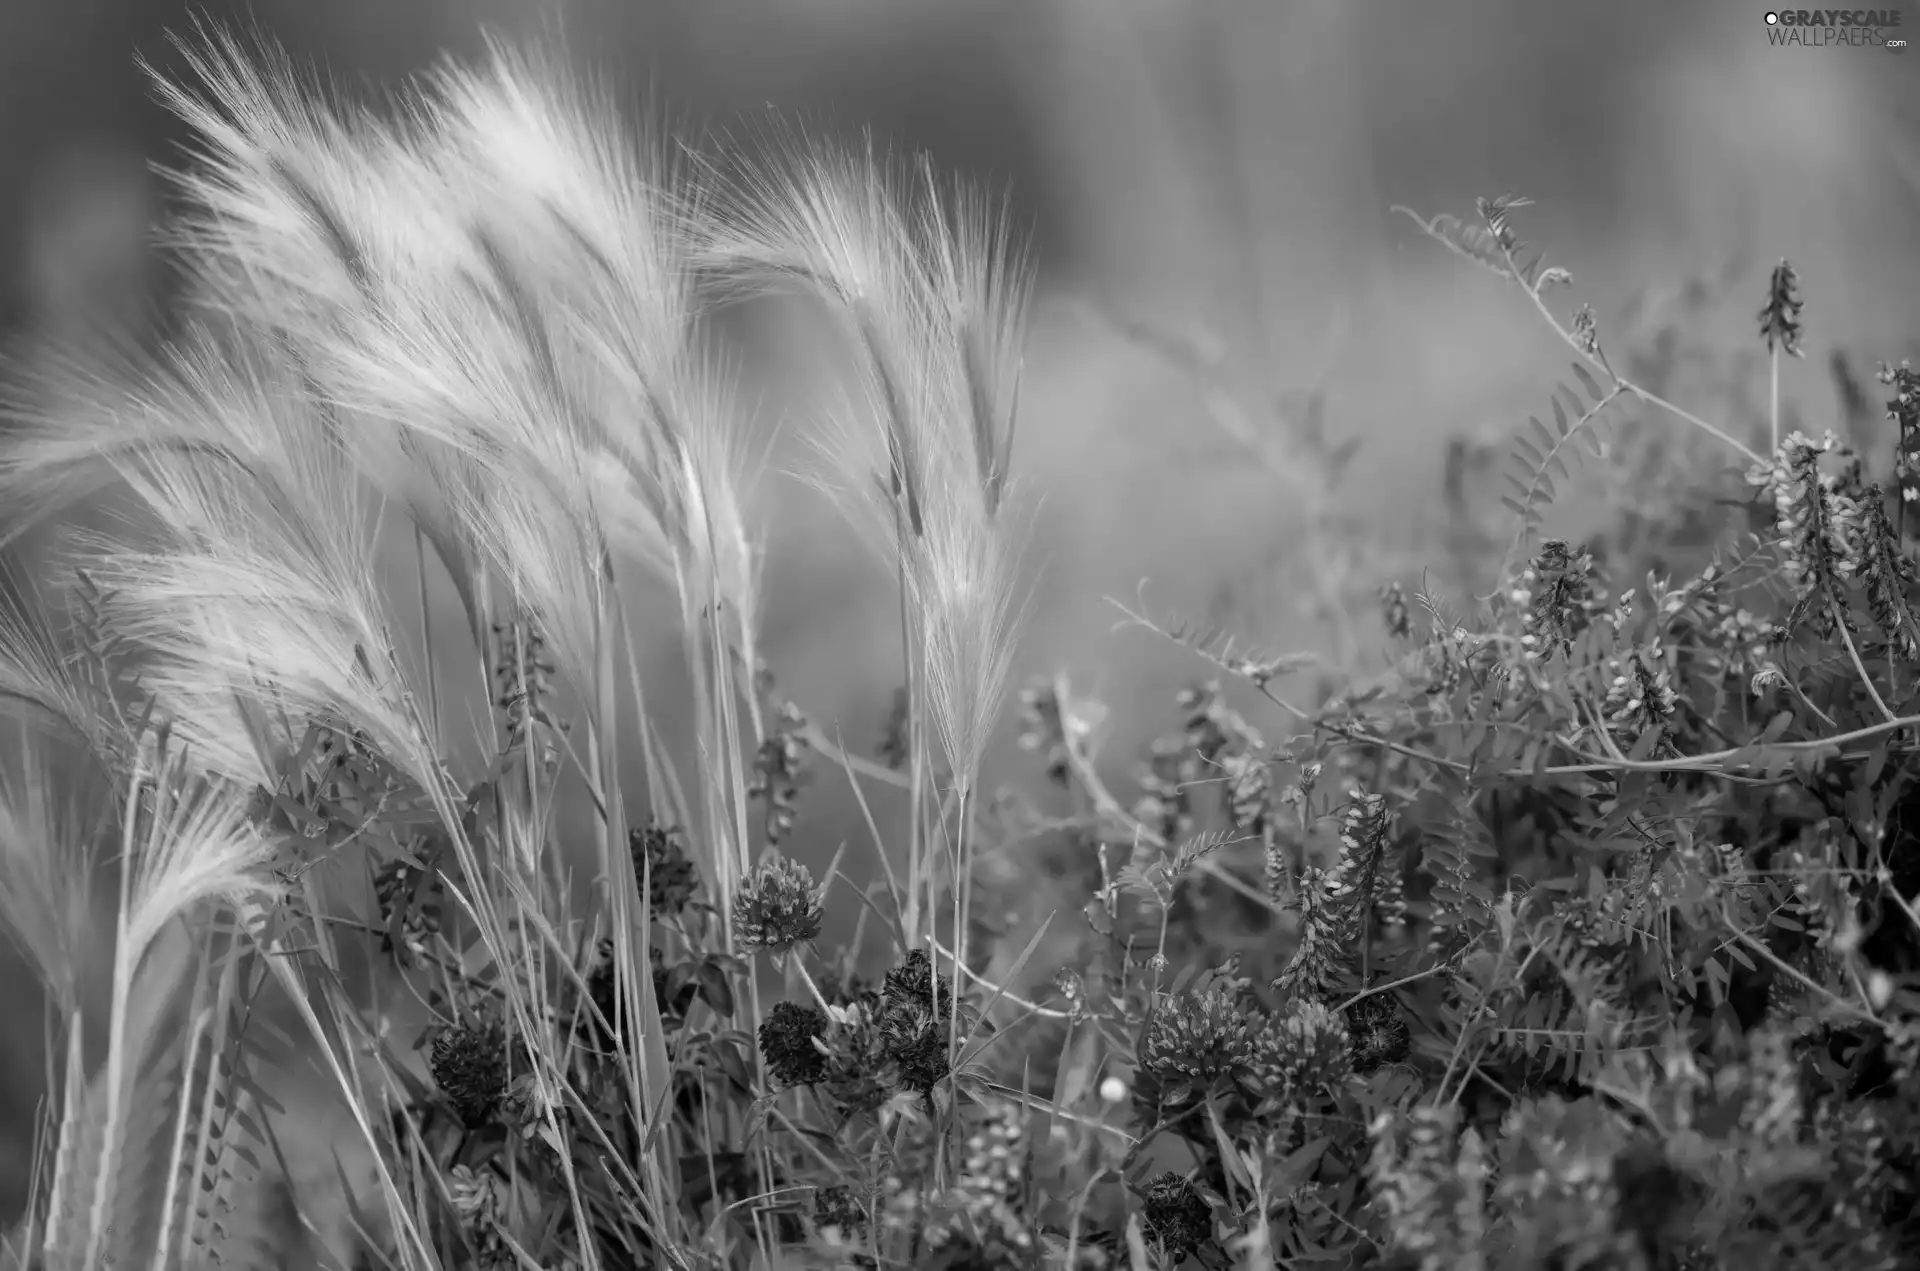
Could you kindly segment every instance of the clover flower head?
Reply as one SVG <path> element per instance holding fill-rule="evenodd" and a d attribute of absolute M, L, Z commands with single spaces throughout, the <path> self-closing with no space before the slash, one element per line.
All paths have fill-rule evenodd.
<path fill-rule="evenodd" d="M 760 866 L 742 882 L 733 902 L 731 913 L 735 937 L 743 948 L 780 952 L 817 937 L 823 925 L 822 889 L 816 886 L 808 869 L 796 862 L 783 858 Z"/>

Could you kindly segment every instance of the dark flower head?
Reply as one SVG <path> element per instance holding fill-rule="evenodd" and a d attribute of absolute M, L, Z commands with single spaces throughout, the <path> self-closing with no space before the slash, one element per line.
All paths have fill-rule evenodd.
<path fill-rule="evenodd" d="M 497 1111 L 507 1091 L 507 1052 L 504 1029 L 496 1021 L 478 1024 L 459 1024 L 442 1032 L 433 1042 L 430 1055 L 430 1070 L 435 1081 L 467 1128 L 476 1129 L 486 1125 Z"/>
<path fill-rule="evenodd" d="M 807 868 L 785 858 L 760 866 L 742 882 L 733 902 L 731 914 L 736 939 L 742 948 L 780 952 L 817 937 L 823 924 L 822 889 L 816 887 Z"/>
<path fill-rule="evenodd" d="M 828 1058 L 813 1042 L 827 1033 L 830 1022 L 825 1012 L 814 1006 L 804 1006 L 784 1001 L 773 1005 L 758 1032 L 759 1045 L 770 1073 L 785 1086 L 809 1085 L 828 1076 Z"/>
<path fill-rule="evenodd" d="M 944 1009 L 937 1012 L 922 997 L 902 996 L 897 998 L 884 998 L 879 1021 L 879 1031 L 886 1057 L 895 1065 L 901 1086 L 924 1094 L 950 1072 L 948 1015 Z"/>
<path fill-rule="evenodd" d="M 614 960 L 616 947 L 611 939 L 603 939 L 597 944 L 594 963 L 586 978 L 589 999 L 599 1015 L 582 1008 L 580 1028 L 589 1037 L 592 1049 L 609 1054 L 615 1047 L 615 1036 L 611 1030 L 619 1004 Z M 670 999 L 668 993 L 668 973 L 662 952 L 657 946 L 648 949 L 651 976 L 657 1007 L 664 1030 L 672 1033 L 684 1025 L 686 1013 L 695 992 L 693 984 L 685 985 L 677 996 Z M 625 1031 L 630 1038 L 634 1029 L 629 1024 Z"/>
<path fill-rule="evenodd" d="M 916 948 L 910 951 L 899 965 L 889 970 L 884 977 L 882 994 L 890 1005 L 915 1004 L 944 1012 L 950 1009 L 953 984 L 951 977 L 943 978 L 938 987 L 938 998 L 936 1002 L 933 970 L 928 953 L 923 949 Z"/>
<path fill-rule="evenodd" d="M 1170 1265 L 1176 1265 L 1198 1250 L 1212 1235 L 1211 1207 L 1190 1181 L 1176 1173 L 1169 1171 L 1158 1176 L 1149 1183 L 1142 1213 L 1144 1231 L 1148 1239 L 1159 1243 L 1167 1253 Z"/>
<path fill-rule="evenodd" d="M 817 1228 L 824 1232 L 834 1232 L 843 1241 L 854 1240 L 864 1233 L 868 1225 L 867 1214 L 850 1188 L 842 1185 L 817 1188 L 814 1203 L 814 1221 Z"/>
<path fill-rule="evenodd" d="M 636 882 L 645 882 L 650 912 L 657 917 L 671 917 L 679 915 L 696 892 L 700 881 L 697 870 L 687 855 L 678 828 L 650 826 L 629 831 L 629 849 Z"/>
<path fill-rule="evenodd" d="M 1664 1146 L 1655 1138 L 1645 1135 L 1632 1140 L 1612 1158 L 1615 1218 L 1619 1230 L 1633 1232 L 1650 1264 L 1655 1266 L 1661 1250 L 1674 1247 L 1676 1235 L 1683 1231 L 1688 1208 L 1695 1200 L 1696 1185 L 1672 1163 Z"/>
<path fill-rule="evenodd" d="M 1343 1013 L 1351 1041 L 1352 1070 L 1363 1075 L 1406 1059 L 1410 1053 L 1410 1031 L 1399 1006 L 1385 992 L 1361 999 Z"/>

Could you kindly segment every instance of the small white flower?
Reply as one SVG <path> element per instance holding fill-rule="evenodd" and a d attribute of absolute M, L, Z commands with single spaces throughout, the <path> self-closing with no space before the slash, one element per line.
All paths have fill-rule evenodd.
<path fill-rule="evenodd" d="M 1868 977 L 1866 985 L 1870 1002 L 1875 1010 L 1883 1009 L 1890 1000 L 1895 987 L 1891 978 L 1885 971 L 1875 968 Z"/>

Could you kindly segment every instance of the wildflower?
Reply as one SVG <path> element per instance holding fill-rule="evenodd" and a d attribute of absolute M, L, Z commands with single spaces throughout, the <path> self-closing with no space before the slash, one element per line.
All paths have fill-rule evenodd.
<path fill-rule="evenodd" d="M 1398 1006 L 1387 993 L 1376 993 L 1355 1003 L 1344 1012 L 1346 1025 L 1351 1039 L 1352 1068 L 1355 1072 L 1364 1075 L 1385 1066 L 1404 1061 L 1411 1052 L 1409 1026 Z"/>
<path fill-rule="evenodd" d="M 743 880 L 733 902 L 731 915 L 735 937 L 742 948 L 782 952 L 797 944 L 815 939 L 823 924 L 822 889 L 815 886 L 809 870 L 797 863 L 783 858 L 760 867 Z"/>
<path fill-rule="evenodd" d="M 1352 1069 L 1349 1032 L 1344 1018 L 1318 1002 L 1296 1002 L 1287 1014 L 1269 1019 L 1253 1036 L 1246 1079 L 1263 1098 L 1290 1100 L 1344 1078 Z"/>
<path fill-rule="evenodd" d="M 1513 590 L 1509 599 L 1524 607 L 1522 642 L 1529 658 L 1540 659 L 1556 651 L 1570 655 L 1573 641 L 1586 629 L 1592 618 L 1598 597 L 1592 582 L 1593 559 L 1585 549 L 1574 551 L 1563 540 L 1547 540 L 1521 575 L 1521 585 Z"/>
<path fill-rule="evenodd" d="M 1760 333 L 1771 353 L 1777 345 L 1790 356 L 1799 357 L 1804 354 L 1800 343 L 1802 331 L 1799 315 L 1805 303 L 1795 294 L 1798 283 L 1796 272 L 1783 258 L 1771 273 L 1767 301 L 1759 312 Z"/>
<path fill-rule="evenodd" d="M 1144 1069 L 1169 1086 L 1184 1082 L 1203 1088 L 1219 1079 L 1237 1077 L 1244 1069 L 1250 1055 L 1251 1031 L 1247 1016 L 1230 994 L 1217 989 L 1183 996 L 1152 1015 L 1139 1044 L 1139 1062 Z"/>
<path fill-rule="evenodd" d="M 1876 484 L 1860 501 L 1863 515 L 1859 537 L 1861 556 L 1858 572 L 1864 586 L 1869 612 L 1890 646 L 1907 661 L 1920 660 L 1920 626 L 1907 600 L 1907 589 L 1919 581 L 1912 560 L 1902 551 L 1894 528 L 1888 518 L 1881 492 Z"/>
<path fill-rule="evenodd" d="M 1264 755 L 1243 752 L 1230 754 L 1221 759 L 1221 768 L 1226 778 L 1229 814 L 1236 829 L 1251 834 L 1260 834 L 1272 818 L 1273 794 L 1271 768 Z"/>
<path fill-rule="evenodd" d="M 1599 357 L 1601 352 L 1597 328 L 1597 321 L 1591 306 L 1583 304 L 1574 317 L 1572 331 L 1575 346 L 1588 357 Z"/>
<path fill-rule="evenodd" d="M 903 685 L 894 689 L 886 725 L 878 749 L 879 758 L 892 770 L 899 771 L 905 769 L 912 755 L 910 739 L 911 707 L 911 696 Z"/>
<path fill-rule="evenodd" d="M 827 1033 L 830 1022 L 825 1012 L 816 1007 L 782 1001 L 773 1006 L 758 1031 L 759 1046 L 770 1073 L 785 1086 L 811 1085 L 828 1076 L 828 1057 L 814 1041 Z"/>
<path fill-rule="evenodd" d="M 1176 697 L 1176 705 L 1186 713 L 1186 743 L 1205 765 L 1215 765 L 1227 753 L 1263 750 L 1264 743 L 1259 733 L 1237 712 L 1228 705 L 1217 681 L 1208 681 L 1183 689 Z"/>
<path fill-rule="evenodd" d="M 799 791 L 806 774 L 806 716 L 791 701 L 782 701 L 771 726 L 756 754 L 748 795 L 765 802 L 765 831 L 768 842 L 776 844 L 783 840 L 791 829 L 796 816 Z"/>
<path fill-rule="evenodd" d="M 930 960 L 924 950 L 912 950 L 901 965 L 888 972 L 884 984 L 878 1025 L 886 1056 L 893 1064 L 902 1086 L 920 1093 L 928 1092 L 950 1071 L 949 1028 L 953 986 L 951 980 L 942 980 L 938 987 L 942 991 L 936 1003 L 934 978 Z"/>
<path fill-rule="evenodd" d="M 586 978 L 589 999 L 597 1015 L 584 1012 L 583 1026 L 590 1035 L 593 1048 L 608 1054 L 616 1047 L 613 1029 L 620 1006 L 617 990 L 614 941 L 603 938 L 596 947 L 593 967 Z M 686 1009 L 696 991 L 694 984 L 685 984 L 680 993 L 670 996 L 668 990 L 668 974 L 663 953 L 657 946 L 648 949 L 650 973 L 657 1007 L 664 1028 L 671 1033 L 683 1026 Z M 624 1029 L 625 1037 L 631 1038 L 635 1027 L 629 1020 Z"/>
<path fill-rule="evenodd" d="M 1391 815 L 1384 796 L 1363 790 L 1356 786 L 1351 791 L 1351 798 L 1344 815 L 1340 832 L 1341 858 L 1336 871 L 1339 890 L 1355 905 L 1370 903 L 1391 826 Z"/>
<path fill-rule="evenodd" d="M 1020 1108 L 1010 1103 L 1000 1102 L 989 1105 L 979 1125 L 966 1140 L 955 1198 L 979 1231 L 1004 1244 L 1023 1250 L 1033 1242 L 1020 1211 L 1027 1161 L 1026 1135 Z"/>
<path fill-rule="evenodd" d="M 1604 706 L 1607 720 L 1633 743 L 1649 731 L 1668 726 L 1679 702 L 1657 644 L 1644 651 L 1636 650 L 1629 655 L 1625 667 L 1619 670 L 1609 685 Z"/>
<path fill-rule="evenodd" d="M 494 671 L 496 686 L 494 704 L 502 712 L 512 736 L 522 735 L 533 721 L 552 727 L 554 722 L 544 705 L 553 692 L 552 681 L 557 669 L 547 658 L 546 641 L 533 617 L 524 614 L 513 622 L 492 626 L 499 650 Z"/>
<path fill-rule="evenodd" d="M 442 885 L 437 874 L 431 875 L 399 858 L 385 863 L 374 873 L 373 882 L 382 928 L 382 950 L 405 959 L 424 957 L 433 939 L 442 929 Z"/>
<path fill-rule="evenodd" d="M 910 951 L 899 965 L 888 970 L 883 981 L 882 995 L 889 1005 L 898 1005 L 912 1003 L 924 1004 L 928 1009 L 936 1009 L 934 977 L 930 957 L 924 949 L 917 948 Z M 939 985 L 941 1001 L 949 1000 L 953 983 L 951 977 L 945 977 Z"/>
<path fill-rule="evenodd" d="M 1459 1110 L 1454 1106 L 1424 1104 L 1404 1113 L 1382 1111 L 1368 1129 L 1374 1144 L 1367 1169 L 1375 1202 L 1384 1212 L 1391 1247 L 1411 1256 L 1424 1271 L 1460 1265 L 1450 1256 L 1473 1248 L 1462 1229 L 1477 1218 L 1482 1199 L 1478 1166 L 1483 1160 L 1476 1132 L 1457 1133 Z"/>
<path fill-rule="evenodd" d="M 1383 585 L 1379 593 L 1382 621 L 1388 635 L 1394 640 L 1411 638 L 1411 614 L 1403 588 L 1396 580 Z"/>
<path fill-rule="evenodd" d="M 1647 1265 L 1659 1265 L 1661 1251 L 1673 1248 L 1689 1201 L 1690 1180 L 1675 1167 L 1658 1138 L 1641 1134 L 1614 1155 L 1611 1167 L 1614 1190 L 1614 1226 L 1636 1237 Z"/>
<path fill-rule="evenodd" d="M 886 1040 L 877 1021 L 883 1007 L 877 995 L 868 993 L 851 1003 L 832 1007 L 828 1013 L 830 1025 L 822 1041 L 828 1051 L 826 1072 L 817 1085 L 844 1115 L 875 1112 L 894 1094 L 897 1071 L 890 1062 Z"/>
<path fill-rule="evenodd" d="M 1747 474 L 1748 483 L 1766 490 L 1772 499 L 1784 573 L 1803 599 L 1853 572 L 1857 552 L 1853 543 L 1861 513 L 1842 476 L 1821 471 L 1818 460 L 1826 453 L 1847 454 L 1846 450 L 1831 432 L 1817 443 L 1798 431 L 1783 439 L 1769 464 L 1757 466 Z"/>
<path fill-rule="evenodd" d="M 1134 815 L 1170 842 L 1185 839 L 1193 825 L 1193 812 L 1190 791 L 1192 784 L 1200 778 L 1197 767 L 1182 735 L 1158 737 L 1150 743 L 1147 764 L 1138 779 L 1143 794 L 1133 807 Z"/>
<path fill-rule="evenodd" d="M 1887 418 L 1895 423 L 1897 436 L 1895 450 L 1894 476 L 1899 493 L 1900 529 L 1905 532 L 1905 505 L 1920 498 L 1920 471 L 1915 468 L 1920 458 L 1920 377 L 1904 359 L 1898 368 L 1883 363 L 1877 374 L 1877 379 L 1894 390 L 1894 396 L 1885 403 Z"/>
<path fill-rule="evenodd" d="M 1298 890 L 1300 913 L 1299 942 L 1293 955 L 1271 986 L 1284 998 L 1319 999 L 1333 988 L 1350 957 L 1351 918 L 1335 879 L 1322 869 L 1309 867 L 1302 873 Z"/>
<path fill-rule="evenodd" d="M 448 1194 L 455 1211 L 467 1226 L 476 1227 L 496 1213 L 499 1203 L 497 1180 L 491 1171 L 477 1174 L 470 1166 L 463 1163 L 454 1165 L 447 1173 Z"/>
<path fill-rule="evenodd" d="M 1192 1182 L 1175 1172 L 1167 1171 L 1149 1182 L 1142 1212 L 1143 1229 L 1147 1238 L 1158 1243 L 1166 1253 L 1167 1265 L 1176 1265 L 1196 1252 L 1212 1235 L 1212 1208 Z"/>
<path fill-rule="evenodd" d="M 851 1188 L 843 1185 L 834 1185 L 816 1189 L 814 1203 L 814 1220 L 816 1227 L 834 1243 L 849 1243 L 861 1236 L 868 1228 L 868 1217 L 865 1209 L 856 1198 Z"/>
<path fill-rule="evenodd" d="M 504 1030 L 498 1022 L 456 1025 L 440 1033 L 431 1047 L 430 1069 L 436 1083 L 450 1101 L 463 1124 L 472 1130 L 485 1126 L 499 1108 L 507 1090 L 507 1050 Z"/>
<path fill-rule="evenodd" d="M 1019 695 L 1021 730 L 1017 741 L 1022 749 L 1042 754 L 1044 759 L 1046 776 L 1053 784 L 1064 787 L 1068 784 L 1071 771 L 1069 743 L 1059 695 L 1053 684 L 1043 680 L 1021 690 Z"/>
<path fill-rule="evenodd" d="M 649 912 L 656 918 L 668 918 L 680 915 L 699 887 L 699 876 L 682 843 L 681 833 L 677 827 L 650 826 L 629 831 L 629 849 L 636 880 L 646 879 Z"/>
<path fill-rule="evenodd" d="M 504 1202 L 498 1177 L 489 1170 L 477 1171 L 462 1162 L 453 1166 L 448 1172 L 446 1180 L 448 1194 L 456 1213 L 474 1241 L 479 1256 L 477 1266 L 488 1269 L 513 1267 L 517 1261 L 501 1236 L 499 1227 L 504 1211 Z"/>

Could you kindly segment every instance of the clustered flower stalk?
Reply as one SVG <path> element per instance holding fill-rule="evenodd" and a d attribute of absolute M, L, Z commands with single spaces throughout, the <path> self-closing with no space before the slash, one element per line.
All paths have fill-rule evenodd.
<path fill-rule="evenodd" d="M 1777 451 L 1780 447 L 1779 370 L 1781 352 L 1797 358 L 1803 356 L 1801 341 L 1802 330 L 1799 315 L 1804 303 L 1797 294 L 1797 275 L 1789 263 L 1783 258 L 1771 273 L 1767 301 L 1759 312 L 1760 332 L 1768 347 L 1770 368 L 1770 449 Z"/>

